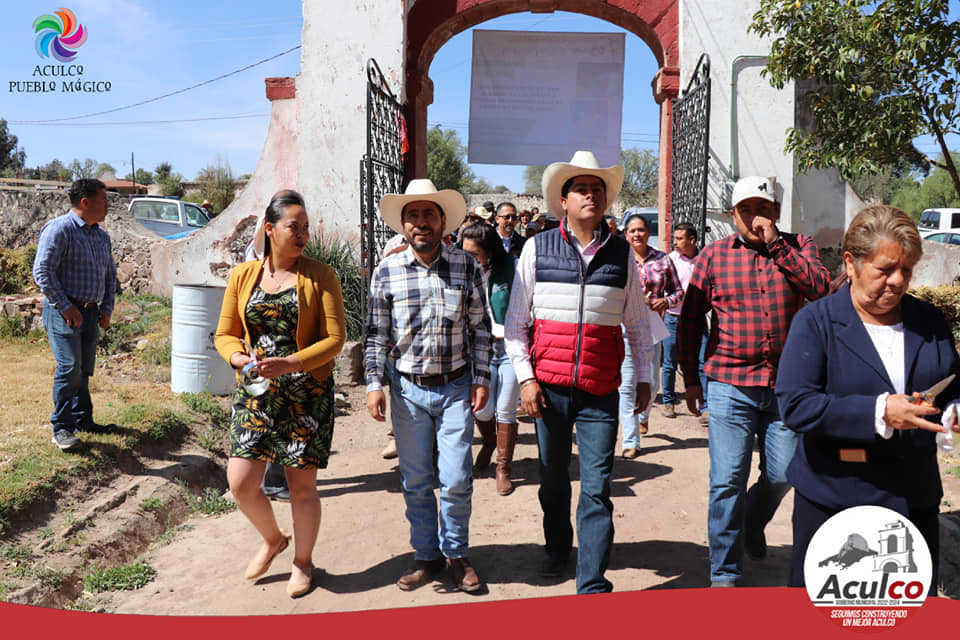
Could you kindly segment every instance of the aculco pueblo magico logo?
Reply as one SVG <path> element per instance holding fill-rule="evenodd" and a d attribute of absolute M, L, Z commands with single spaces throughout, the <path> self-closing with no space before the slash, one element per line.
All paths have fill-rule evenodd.
<path fill-rule="evenodd" d="M 87 30 L 78 21 L 72 11 L 61 7 L 51 15 L 41 15 L 33 22 L 33 29 L 36 34 L 35 47 L 38 55 L 43 58 L 53 58 L 60 62 L 71 62 L 77 54 L 76 49 L 83 45 L 87 38 Z"/>

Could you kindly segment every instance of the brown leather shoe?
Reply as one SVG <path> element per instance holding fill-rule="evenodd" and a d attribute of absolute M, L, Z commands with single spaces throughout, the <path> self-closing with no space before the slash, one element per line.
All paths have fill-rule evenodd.
<path fill-rule="evenodd" d="M 668 418 L 672 418 L 671 419 L 676 417 L 676 413 L 674 405 L 670 404 L 667 404 L 662 406 L 661 412 L 664 418 Z"/>
<path fill-rule="evenodd" d="M 432 580 L 434 576 L 442 572 L 445 565 L 443 557 L 431 560 L 415 560 L 415 566 L 410 570 L 399 578 L 396 584 L 401 590 L 410 591 L 420 587 Z"/>
<path fill-rule="evenodd" d="M 641 435 L 645 435 L 647 434 L 649 429 L 649 425 L 648 422 L 639 422 L 638 425 L 638 431 Z"/>
<path fill-rule="evenodd" d="M 466 592 L 473 592 L 482 588 L 483 584 L 466 556 L 461 558 L 447 559 L 447 564 L 450 568 L 453 576 L 454 584 L 455 588 L 459 589 Z"/>

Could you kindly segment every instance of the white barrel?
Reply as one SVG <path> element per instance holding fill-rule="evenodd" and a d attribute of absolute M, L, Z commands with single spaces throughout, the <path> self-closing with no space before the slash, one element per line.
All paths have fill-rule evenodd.
<path fill-rule="evenodd" d="M 225 286 L 197 284 L 173 285 L 172 310 L 171 364 L 171 388 L 174 393 L 191 392 L 197 393 L 208 389 L 213 395 L 228 395 L 235 389 L 236 381 L 233 369 L 223 360 L 215 348 L 214 338 L 225 291 Z"/>

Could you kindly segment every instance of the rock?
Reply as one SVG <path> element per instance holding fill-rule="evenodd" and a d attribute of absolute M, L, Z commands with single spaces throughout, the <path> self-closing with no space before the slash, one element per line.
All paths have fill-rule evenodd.
<path fill-rule="evenodd" d="M 341 352 L 336 358 L 336 364 L 334 376 L 336 384 L 348 385 L 364 383 L 363 352 L 361 343 L 357 342 L 346 342 Z"/>

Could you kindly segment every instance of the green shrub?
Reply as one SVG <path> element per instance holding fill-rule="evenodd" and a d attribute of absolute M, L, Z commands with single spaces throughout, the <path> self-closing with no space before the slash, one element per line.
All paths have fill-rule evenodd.
<path fill-rule="evenodd" d="M 193 411 L 207 416 L 216 427 L 224 429 L 229 425 L 229 414 L 217 401 L 209 391 L 206 390 L 198 393 L 185 392 L 180 394 L 181 400 Z"/>
<path fill-rule="evenodd" d="M 139 504 L 139 508 L 145 511 L 155 511 L 161 508 L 163 503 L 159 498 L 153 497 L 142 499 L 142 501 Z"/>
<path fill-rule="evenodd" d="M 144 561 L 140 561 L 107 569 L 98 567 L 94 567 L 91 573 L 84 578 L 84 587 L 87 591 L 96 592 L 127 590 L 133 590 L 144 586 L 154 579 L 156 575 L 156 570 Z"/>
<path fill-rule="evenodd" d="M 212 487 L 206 487 L 202 495 L 199 496 L 193 495 L 188 496 L 188 508 L 192 511 L 214 516 L 233 511 L 237 506 L 235 502 L 225 497 L 221 496 L 217 490 Z"/>
<path fill-rule="evenodd" d="M 340 282 L 343 297 L 346 319 L 347 339 L 353 341 L 360 340 L 364 321 L 361 312 L 366 294 L 363 281 L 358 253 L 355 247 L 340 236 L 321 233 L 312 237 L 304 251 L 304 255 L 329 265 L 334 271 Z"/>
<path fill-rule="evenodd" d="M 942 285 L 936 287 L 922 286 L 909 289 L 911 294 L 936 306 L 945 316 L 953 331 L 955 339 L 960 340 L 960 286 Z"/>
<path fill-rule="evenodd" d="M 32 268 L 36 253 L 36 245 L 29 245 L 19 249 L 0 248 L 0 294 L 16 294 L 36 290 L 32 275 Z"/>

